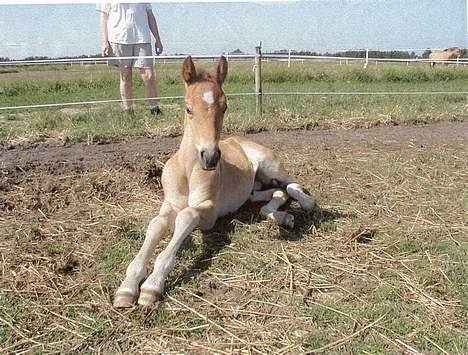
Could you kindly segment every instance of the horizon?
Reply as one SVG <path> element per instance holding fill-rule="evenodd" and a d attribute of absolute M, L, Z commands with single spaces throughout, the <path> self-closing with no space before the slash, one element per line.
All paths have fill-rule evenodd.
<path fill-rule="evenodd" d="M 15 59 L 11 58 L 0 57 L 2 60 L 14 62 L 18 61 L 41 60 L 79 59 L 81 58 L 86 59 L 98 59 L 103 58 L 100 53 L 92 53 L 90 54 L 82 54 L 71 56 L 68 55 L 55 57 L 43 56 L 27 56 L 29 57 Z M 364 53 L 367 49 L 353 49 L 334 52 L 317 52 L 305 50 L 299 50 L 291 49 L 291 55 L 304 55 L 321 56 L 326 57 L 335 55 L 340 56 L 352 52 L 360 52 Z M 426 51 L 432 51 L 428 48 L 424 50 L 369 50 L 369 54 L 374 53 L 390 53 L 401 52 L 409 55 L 413 55 L 417 58 L 422 58 L 423 53 Z M 244 52 L 237 48 L 231 51 L 218 54 L 221 55 L 253 55 L 253 52 Z M 263 54 L 288 54 L 289 49 L 279 49 L 266 52 L 262 50 Z M 169 54 L 164 54 L 159 57 L 163 58 L 166 57 L 185 56 L 192 55 L 188 53 L 173 53 Z M 468 50 L 468 48 L 459 48 L 463 50 Z M 380 58 L 380 57 L 370 57 L 368 58 Z M 447 49 L 437 49 L 445 51 Z M 384 58 L 388 57 L 381 57 Z"/>
<path fill-rule="evenodd" d="M 258 41 L 262 41 L 265 53 L 284 50 L 308 51 L 319 53 L 334 53 L 367 48 L 378 51 L 393 51 L 422 52 L 428 49 L 439 50 L 451 47 L 468 48 L 467 4 L 465 0 L 446 1 L 442 0 L 315 0 L 311 1 L 263 2 L 166 2 L 152 3 L 165 49 L 163 55 L 182 53 L 197 55 L 215 55 L 231 52 L 238 49 L 246 53 L 252 53 Z M 101 45 L 98 13 L 95 9 L 95 4 L 64 4 L 24 5 L 0 5 L 0 57 L 16 60 L 34 56 L 51 58 L 95 55 L 100 52 Z"/>

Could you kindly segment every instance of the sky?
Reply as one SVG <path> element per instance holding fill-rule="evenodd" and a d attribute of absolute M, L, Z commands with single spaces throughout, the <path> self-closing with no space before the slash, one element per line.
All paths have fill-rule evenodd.
<path fill-rule="evenodd" d="M 377 50 L 410 50 L 421 51 L 427 48 L 440 49 L 455 46 L 468 48 L 467 0 L 310 0 L 255 2 L 177 2 L 152 3 L 166 54 L 217 55 L 239 49 L 247 53 L 252 53 L 258 41 L 262 41 L 264 51 L 287 49 L 326 52 L 366 48 Z M 101 45 L 99 17 L 94 4 L 52 4 L 40 5 L 25 4 L 21 5 L 0 5 L 0 57 L 20 59 L 30 56 L 45 56 L 52 57 L 86 55 L 99 53 Z"/>

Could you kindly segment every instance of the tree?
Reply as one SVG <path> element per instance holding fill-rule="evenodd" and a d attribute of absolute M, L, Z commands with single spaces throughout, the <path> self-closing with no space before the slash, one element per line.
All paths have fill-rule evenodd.
<path fill-rule="evenodd" d="M 429 49 L 427 49 L 423 52 L 422 57 L 424 59 L 428 59 L 430 54 L 433 52 Z"/>
<path fill-rule="evenodd" d="M 228 53 L 230 55 L 241 55 L 245 53 L 239 49 L 235 49 L 235 50 Z"/>

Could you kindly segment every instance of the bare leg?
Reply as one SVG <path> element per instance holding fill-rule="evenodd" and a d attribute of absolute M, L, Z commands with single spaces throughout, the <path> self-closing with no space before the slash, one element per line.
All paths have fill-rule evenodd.
<path fill-rule="evenodd" d="M 147 229 L 145 240 L 137 255 L 129 265 L 126 272 L 126 277 L 116 292 L 114 300 L 114 307 L 129 307 L 135 302 L 138 294 L 138 289 L 140 282 L 145 278 L 145 267 L 160 240 L 166 236 L 170 230 L 173 230 L 176 210 L 175 212 L 169 203 L 165 202 L 161 208 L 160 214 L 151 221 Z"/>
<path fill-rule="evenodd" d="M 281 190 L 276 190 L 273 194 L 271 201 L 266 205 L 262 207 L 260 212 L 262 216 L 272 220 L 281 225 L 285 226 L 289 228 L 294 228 L 294 217 L 286 212 L 278 211 L 278 208 L 287 202 L 289 196 L 285 192 Z"/>
<path fill-rule="evenodd" d="M 133 83 L 132 82 L 132 67 L 120 66 L 120 92 L 122 100 L 122 105 L 125 110 L 130 110 L 133 105 L 132 97 L 133 99 L 132 87 Z"/>
<path fill-rule="evenodd" d="M 158 92 L 156 84 L 155 77 L 154 69 L 152 68 L 141 68 L 140 70 L 141 76 L 145 86 L 146 90 L 147 96 L 149 99 L 150 107 L 155 107 L 160 105 L 160 103 L 158 99 L 153 99 L 157 97 L 158 97 Z"/>
<path fill-rule="evenodd" d="M 137 302 L 141 305 L 150 306 L 163 294 L 165 281 L 168 275 L 175 265 L 177 251 L 178 251 L 183 242 L 200 223 L 200 221 L 207 218 L 214 220 L 213 212 L 214 210 L 210 201 L 205 204 L 201 204 L 195 208 L 188 207 L 179 212 L 176 218 L 174 234 L 167 247 L 160 253 L 155 261 L 153 272 L 148 277 L 142 285 L 140 291 L 140 296 Z"/>

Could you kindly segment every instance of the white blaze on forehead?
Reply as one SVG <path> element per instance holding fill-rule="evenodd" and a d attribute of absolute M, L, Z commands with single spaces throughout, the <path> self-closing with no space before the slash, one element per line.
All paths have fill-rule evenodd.
<path fill-rule="evenodd" d="M 202 97 L 203 101 L 204 101 L 210 105 L 212 105 L 214 102 L 214 96 L 212 91 L 208 91 L 204 93 L 203 93 Z"/>

